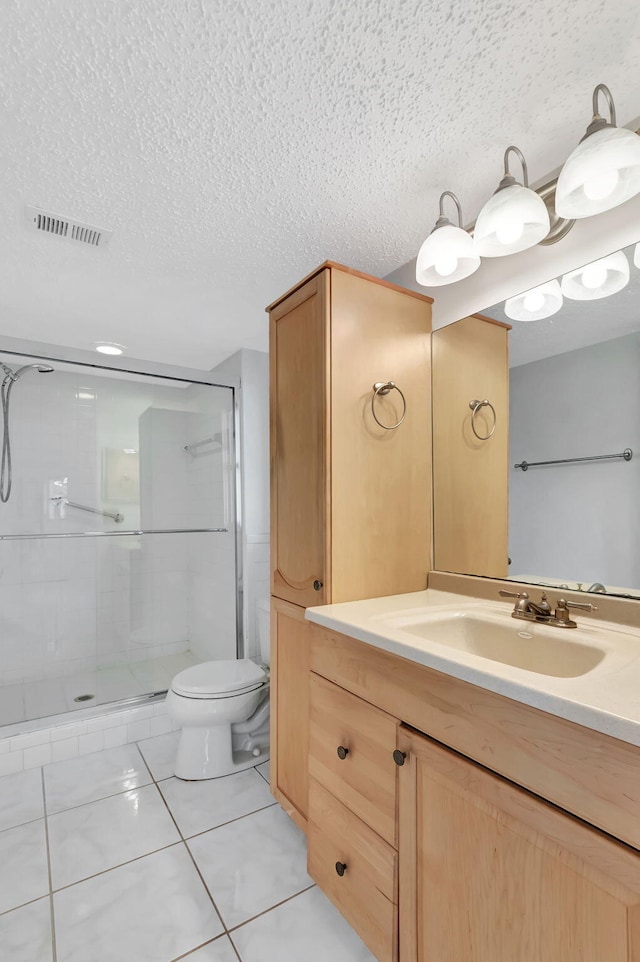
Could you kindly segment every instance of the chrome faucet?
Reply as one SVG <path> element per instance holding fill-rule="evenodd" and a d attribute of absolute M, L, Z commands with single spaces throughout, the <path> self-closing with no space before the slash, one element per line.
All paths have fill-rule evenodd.
<path fill-rule="evenodd" d="M 573 608 L 588 611 L 594 611 L 598 610 L 596 606 L 589 603 L 585 604 L 569 602 L 562 598 L 558 599 L 556 607 L 553 611 L 544 592 L 539 603 L 531 601 L 527 592 L 514 592 L 500 589 L 499 594 L 503 597 L 512 597 L 517 599 L 512 614 L 513 618 L 547 624 L 552 626 L 566 628 L 577 628 L 577 623 L 571 619 L 569 609 Z"/>
<path fill-rule="evenodd" d="M 593 583 L 587 590 L 587 592 L 602 593 L 607 593 L 606 588 L 603 584 L 599 583 Z"/>

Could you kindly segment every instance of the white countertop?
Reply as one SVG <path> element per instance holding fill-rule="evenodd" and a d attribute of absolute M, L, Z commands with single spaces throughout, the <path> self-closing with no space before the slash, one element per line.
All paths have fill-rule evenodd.
<path fill-rule="evenodd" d="M 419 664 L 640 747 L 640 630 L 585 616 L 583 612 L 575 612 L 578 629 L 554 628 L 511 619 L 512 604 L 487 601 L 434 590 L 306 609 L 306 618 L 313 622 Z M 531 644 L 535 645 L 537 627 L 543 628 L 547 638 L 556 633 L 559 641 L 585 643 L 605 651 L 601 662 L 585 674 L 574 677 L 558 677 L 518 668 L 411 633 L 401 626 L 424 613 L 427 618 L 439 614 L 476 613 L 493 619 L 495 623 L 509 625 L 531 634 Z M 434 626 L 432 638 L 438 633 Z"/>

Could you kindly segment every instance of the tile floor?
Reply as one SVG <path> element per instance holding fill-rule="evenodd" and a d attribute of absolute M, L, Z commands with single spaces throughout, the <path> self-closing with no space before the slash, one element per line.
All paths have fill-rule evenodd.
<path fill-rule="evenodd" d="M 1 687 L 0 710 L 0 725 L 9 725 L 109 703 L 167 689 L 173 677 L 180 671 L 202 661 L 189 650 L 181 653 L 144 660 L 124 665 L 101 668 L 73 675 L 7 685 Z M 90 693 L 95 697 L 89 701 L 75 702 L 75 697 Z"/>
<path fill-rule="evenodd" d="M 224 778 L 202 782 L 180 782 L 171 771 L 179 733 L 171 733 L 113 749 L 63 761 L 0 778 L 0 958 L 12 962 L 172 962 L 369 962 L 376 960 L 307 875 L 304 836 L 274 802 L 268 788 L 269 763 Z"/>

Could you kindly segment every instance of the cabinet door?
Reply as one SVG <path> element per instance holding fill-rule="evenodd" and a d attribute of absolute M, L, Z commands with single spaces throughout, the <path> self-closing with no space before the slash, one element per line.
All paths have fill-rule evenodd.
<path fill-rule="evenodd" d="M 402 734 L 399 745 L 408 755 L 400 772 L 400 950 L 402 962 L 636 962 L 640 959 L 640 855 L 632 850 L 521 789 L 422 736 Z"/>
<path fill-rule="evenodd" d="M 332 603 L 417 591 L 426 588 L 431 559 L 431 383 L 431 304 L 425 299 L 340 270 L 331 271 L 331 422 Z M 393 381 L 404 394 L 406 405 L 404 422 L 394 430 L 386 430 L 373 420 L 372 401 L 374 383 Z M 402 418 L 404 405 L 399 391 L 393 390 L 375 400 L 376 417 L 384 424 L 392 426 Z"/>
<path fill-rule="evenodd" d="M 434 513 L 434 569 L 503 578 L 508 575 L 508 328 L 477 316 L 471 316 L 433 333 L 433 445 Z M 472 429 L 472 411 L 469 406 L 472 400 L 489 400 L 496 412 L 494 433 L 486 440 L 478 440 Z M 479 435 L 487 436 L 494 425 L 493 413 L 486 405 L 476 414 L 474 422 Z"/>
<path fill-rule="evenodd" d="M 328 272 L 326 269 L 273 308 L 270 315 L 271 473 L 271 528 L 272 592 L 275 596 L 302 606 L 321 604 L 330 601 L 326 543 L 329 535 L 327 523 L 327 406 Z"/>
<path fill-rule="evenodd" d="M 300 827 L 306 830 L 308 802 L 309 688 L 309 635 L 311 624 L 304 619 L 304 609 L 272 597 L 271 608 L 271 747 L 270 753 L 271 789 L 276 799 Z"/>

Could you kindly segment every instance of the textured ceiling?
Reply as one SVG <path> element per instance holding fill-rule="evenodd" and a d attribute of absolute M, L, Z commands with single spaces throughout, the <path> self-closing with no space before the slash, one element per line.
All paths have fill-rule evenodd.
<path fill-rule="evenodd" d="M 513 141 L 525 151 L 533 180 L 559 165 L 589 122 L 590 91 L 599 80 L 610 83 L 622 121 L 638 114 L 640 102 L 640 5 L 634 0 L 543 0 L 539 2 L 416 0 L 94 0 L 3 0 L 1 6 L 0 111 L 0 333 L 83 348 L 100 339 L 124 342 L 130 355 L 206 369 L 241 346 L 267 349 L 264 305 L 328 256 L 382 277 L 411 258 L 434 220 L 438 194 L 447 187 L 459 192 L 469 221 L 499 179 L 502 149 Z M 115 230 L 110 246 L 99 252 L 29 233 L 22 218 L 25 202 Z"/>
<path fill-rule="evenodd" d="M 614 295 L 591 301 L 578 301 L 564 298 L 562 308 L 552 317 L 532 322 L 520 322 L 509 319 L 504 312 L 504 302 L 484 310 L 484 314 L 513 325 L 509 340 L 510 367 L 514 367 L 578 349 L 640 331 L 640 269 L 634 265 L 635 245 L 624 250 L 630 265 L 630 278 L 627 286 Z M 640 225 L 638 225 L 638 236 L 640 241 Z"/>

